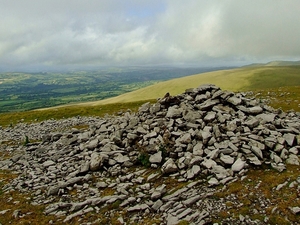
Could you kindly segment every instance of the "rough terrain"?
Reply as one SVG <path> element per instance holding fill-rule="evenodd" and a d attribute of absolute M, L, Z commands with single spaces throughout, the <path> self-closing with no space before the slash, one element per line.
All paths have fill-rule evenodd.
<path fill-rule="evenodd" d="M 220 213 L 230 209 L 225 201 L 230 200 L 234 206 L 240 204 L 233 195 L 221 199 L 214 197 L 222 186 L 225 191 L 226 185 L 246 179 L 249 168 L 266 166 L 271 169 L 282 172 L 286 169 L 286 165 L 299 165 L 300 137 L 300 114 L 295 112 L 286 113 L 272 108 L 253 98 L 247 98 L 246 94 L 224 91 L 213 85 L 203 85 L 197 88 L 189 89 L 179 96 L 166 95 L 154 104 L 147 103 L 141 106 L 137 113 L 126 112 L 121 115 L 102 118 L 88 117 L 79 117 L 61 120 L 52 120 L 31 124 L 20 123 L 15 126 L 0 129 L 1 153 L 9 153 L 10 157 L 0 160 L 0 169 L 13 171 L 19 175 L 2 189 L 4 193 L 14 190 L 31 194 L 31 204 L 45 206 L 44 215 L 56 215 L 49 223 L 108 224 L 185 224 L 185 222 L 192 224 L 271 224 L 267 216 L 263 220 L 255 219 L 248 215 L 240 215 L 224 218 L 217 217 Z M 289 205 L 289 211 L 297 218 L 292 221 L 287 217 L 287 223 L 298 224 L 300 208 L 298 195 L 294 205 Z M 280 189 L 287 186 L 299 193 L 300 187 L 300 174 L 296 179 L 290 180 L 276 188 Z M 15 213 L 15 218 L 26 216 L 19 212 L 9 210 L 0 212 L 2 215 Z M 270 201 L 263 199 L 262 204 L 267 208 Z M 271 206 L 276 214 L 276 205 Z M 79 128 L 88 124 L 87 128 Z"/>

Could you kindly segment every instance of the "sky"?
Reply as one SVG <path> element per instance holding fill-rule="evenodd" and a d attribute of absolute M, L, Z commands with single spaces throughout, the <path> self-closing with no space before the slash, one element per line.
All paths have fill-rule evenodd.
<path fill-rule="evenodd" d="M 277 60 L 300 60 L 300 0 L 294 0 L 158 0 L 21 0 L 0 0 L 0 69 L 7 70 L 66 68 L 83 68 L 107 66 L 234 66 Z"/>

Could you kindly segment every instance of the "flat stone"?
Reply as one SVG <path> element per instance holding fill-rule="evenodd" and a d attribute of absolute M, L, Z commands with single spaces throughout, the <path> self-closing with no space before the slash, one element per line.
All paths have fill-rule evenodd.
<path fill-rule="evenodd" d="M 177 215 L 177 218 L 180 219 L 184 218 L 186 216 L 192 212 L 192 209 L 188 208 L 184 210 L 184 211 Z"/>
<path fill-rule="evenodd" d="M 156 211 L 158 211 L 161 206 L 163 205 L 163 201 L 159 199 L 152 205 L 152 207 L 151 208 Z"/>
<path fill-rule="evenodd" d="M 236 106 L 241 104 L 242 101 L 241 98 L 238 98 L 234 96 L 233 96 L 229 98 L 228 97 L 227 101 L 232 104 Z"/>
<path fill-rule="evenodd" d="M 136 205 L 128 208 L 127 211 L 129 212 L 140 211 L 144 211 L 148 208 L 150 207 L 146 204 L 138 204 L 140 205 Z"/>
<path fill-rule="evenodd" d="M 210 180 L 208 182 L 209 185 L 214 186 L 219 184 L 219 181 L 215 178 L 214 177 L 210 178 Z"/>
<path fill-rule="evenodd" d="M 259 125 L 259 121 L 255 118 L 251 118 L 245 122 L 245 126 L 246 125 L 251 128 L 257 127 Z"/>
<path fill-rule="evenodd" d="M 234 162 L 234 158 L 228 155 L 221 154 L 220 160 L 224 163 L 230 165 L 232 165 Z"/>
<path fill-rule="evenodd" d="M 295 215 L 300 213 L 300 207 L 289 207 L 289 208 L 294 215 L 295 213 Z"/>
<path fill-rule="evenodd" d="M 259 114 L 263 112 L 263 109 L 259 106 L 256 106 L 249 108 L 249 112 L 252 114 Z"/>
<path fill-rule="evenodd" d="M 232 171 L 234 172 L 238 172 L 242 170 L 245 166 L 245 161 L 241 160 L 243 159 L 237 158 L 237 160 L 235 161 L 231 167 Z"/>
<path fill-rule="evenodd" d="M 174 107 L 169 107 L 168 111 L 166 115 L 167 118 L 176 118 L 181 117 L 182 113 L 182 110 L 176 106 L 172 106 Z"/>
<path fill-rule="evenodd" d="M 187 179 L 192 179 L 197 175 L 199 174 L 201 170 L 199 165 L 193 165 L 193 167 L 191 169 L 187 170 L 186 175 L 187 173 Z"/>
<path fill-rule="evenodd" d="M 158 152 L 154 154 L 149 157 L 149 162 L 152 163 L 157 164 L 158 162 L 158 164 L 162 162 L 162 151 L 158 151 Z"/>
<path fill-rule="evenodd" d="M 177 217 L 170 214 L 168 214 L 167 221 L 167 225 L 177 225 L 179 221 Z"/>
<path fill-rule="evenodd" d="M 194 196 L 183 201 L 182 203 L 187 206 L 188 206 L 192 205 L 198 201 L 202 198 L 201 195 L 198 195 Z"/>
<path fill-rule="evenodd" d="M 218 164 L 213 160 L 211 159 L 206 159 L 208 160 L 204 160 L 202 163 L 202 165 L 206 167 L 208 169 L 212 168 L 214 166 Z"/>
<path fill-rule="evenodd" d="M 192 141 L 191 134 L 189 133 L 187 133 L 183 135 L 179 140 L 179 142 L 184 144 L 188 144 Z"/>
<path fill-rule="evenodd" d="M 147 134 L 148 132 L 142 127 L 138 127 L 137 130 L 137 132 L 143 134 Z"/>
<path fill-rule="evenodd" d="M 44 168 L 45 167 L 54 166 L 56 163 L 54 161 L 50 160 L 46 161 L 43 163 Z"/>
<path fill-rule="evenodd" d="M 287 157 L 286 163 L 292 165 L 300 165 L 299 161 L 299 157 L 298 156 L 293 154 L 289 154 L 288 159 Z"/>
<path fill-rule="evenodd" d="M 216 117 L 216 113 L 214 112 L 210 112 L 212 111 L 208 112 L 206 116 L 204 117 L 204 121 L 209 122 L 213 121 Z"/>
<path fill-rule="evenodd" d="M 120 154 L 116 154 L 118 155 L 114 157 L 114 161 L 115 159 L 117 163 L 123 163 L 130 160 L 130 158 L 128 156 Z"/>
<path fill-rule="evenodd" d="M 251 150 L 255 155 L 261 159 L 263 159 L 263 156 L 262 151 L 257 147 L 253 146 L 252 145 Z"/>
<path fill-rule="evenodd" d="M 98 143 L 99 143 L 98 139 L 93 139 L 95 140 L 92 140 L 88 143 L 86 147 L 90 150 L 93 150 L 98 147 Z"/>
<path fill-rule="evenodd" d="M 260 114 L 255 117 L 262 120 L 263 120 L 263 121 L 268 123 L 269 122 L 273 122 L 275 118 L 276 115 L 274 114 Z"/>

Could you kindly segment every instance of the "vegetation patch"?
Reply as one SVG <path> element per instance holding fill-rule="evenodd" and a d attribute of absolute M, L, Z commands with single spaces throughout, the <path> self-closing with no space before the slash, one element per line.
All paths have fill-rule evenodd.
<path fill-rule="evenodd" d="M 293 110 L 299 112 L 300 110 L 300 85 L 298 86 L 293 86 L 273 88 L 261 89 L 253 91 L 250 95 L 257 98 L 276 109 L 280 109 L 284 111 L 288 111 Z"/>
<path fill-rule="evenodd" d="M 300 220 L 300 215 L 296 215 L 291 212 L 290 207 L 295 207 L 300 205 L 300 197 L 298 187 L 300 170 L 299 166 L 287 165 L 287 170 L 281 173 L 267 166 L 257 169 L 251 169 L 243 179 L 225 186 L 219 187 L 219 191 L 213 197 L 217 198 L 220 201 L 224 201 L 227 207 L 227 211 L 221 211 L 213 220 L 217 222 L 229 217 L 239 218 L 240 216 L 245 217 L 249 216 L 253 220 L 257 219 L 261 221 L 265 220 L 270 224 L 294 224 Z"/>
<path fill-rule="evenodd" d="M 119 112 L 125 112 L 130 109 L 132 111 L 137 111 L 140 106 L 145 103 L 150 101 L 140 101 L 138 102 L 124 103 L 101 105 L 103 106 L 86 106 L 82 105 L 78 106 L 68 106 L 51 109 L 28 111 L 24 112 L 6 113 L 0 114 L 0 126 L 6 127 L 15 125 L 21 121 L 25 123 L 30 123 L 39 122 L 50 119 L 57 119 L 55 120 L 79 116 L 95 116 L 104 117 L 107 115 L 113 115 Z"/>
<path fill-rule="evenodd" d="M 10 182 L 18 176 L 10 171 L 0 170 L 0 203 L 1 201 L 0 208 L 0 223 L 3 224 L 30 224 L 34 225 L 47 224 L 52 220 L 53 222 L 56 218 L 53 216 L 45 216 L 43 212 L 44 212 L 45 206 L 43 205 L 37 206 L 39 205 L 34 205 L 30 204 L 32 198 L 30 194 L 22 193 L 12 190 L 7 191 L 3 190 L 6 184 Z M 57 224 L 63 224 L 61 223 L 54 223 Z"/>

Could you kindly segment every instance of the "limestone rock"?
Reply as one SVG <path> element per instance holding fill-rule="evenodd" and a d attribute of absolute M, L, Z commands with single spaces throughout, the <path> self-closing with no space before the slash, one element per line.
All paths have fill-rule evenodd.
<path fill-rule="evenodd" d="M 158 152 L 154 154 L 149 157 L 149 162 L 151 163 L 158 164 L 162 162 L 162 151 L 158 151 Z"/>
<path fill-rule="evenodd" d="M 95 152 L 93 153 L 92 153 L 90 162 L 90 166 L 89 167 L 91 171 L 96 171 L 100 169 L 103 165 L 105 158 L 104 156 Z"/>
<path fill-rule="evenodd" d="M 163 164 L 161 169 L 162 173 L 167 174 L 169 174 L 177 171 L 178 169 L 178 168 L 173 159 L 171 158 L 169 159 Z"/>

